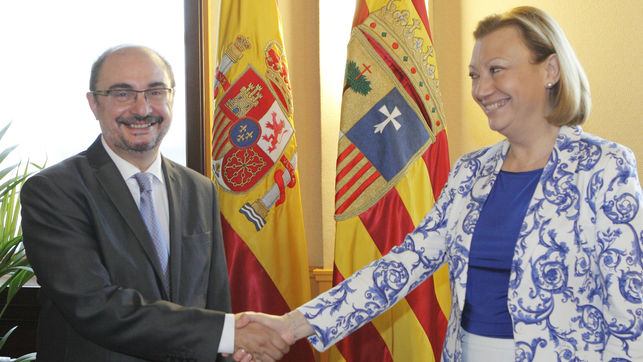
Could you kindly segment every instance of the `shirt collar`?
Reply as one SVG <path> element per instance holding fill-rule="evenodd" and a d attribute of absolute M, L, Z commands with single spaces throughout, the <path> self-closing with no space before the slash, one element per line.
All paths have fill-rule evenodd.
<path fill-rule="evenodd" d="M 132 164 L 115 153 L 107 144 L 103 136 L 101 134 L 101 141 L 103 146 L 107 153 L 113 161 L 121 174 L 124 180 L 127 180 L 140 171 L 137 167 Z M 153 162 L 150 166 L 145 172 L 148 172 L 154 175 L 157 180 L 164 184 L 164 180 L 161 161 L 161 157 L 156 156 Z"/>

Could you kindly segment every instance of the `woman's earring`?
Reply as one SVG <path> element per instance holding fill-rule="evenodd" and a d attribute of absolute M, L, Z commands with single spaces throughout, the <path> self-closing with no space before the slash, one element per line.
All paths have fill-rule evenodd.
<path fill-rule="evenodd" d="M 553 84 L 551 83 L 547 83 L 546 86 L 546 88 L 550 89 L 551 87 L 552 89 Z"/>

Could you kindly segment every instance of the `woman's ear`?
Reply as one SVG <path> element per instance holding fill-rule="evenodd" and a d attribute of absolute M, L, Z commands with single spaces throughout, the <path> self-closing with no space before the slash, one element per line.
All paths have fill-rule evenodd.
<path fill-rule="evenodd" d="M 560 67 L 558 55 L 554 53 L 550 55 L 545 59 L 546 80 L 546 84 L 550 84 L 553 85 L 557 84 L 560 78 Z"/>

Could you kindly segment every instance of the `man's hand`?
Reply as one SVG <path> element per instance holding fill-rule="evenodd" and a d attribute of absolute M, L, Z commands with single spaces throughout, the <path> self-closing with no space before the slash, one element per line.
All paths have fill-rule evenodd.
<path fill-rule="evenodd" d="M 237 361 L 241 361 L 246 362 L 251 360 L 265 362 L 272 362 L 281 359 L 289 350 L 291 342 L 283 339 L 280 334 L 261 324 L 253 322 L 242 314 L 235 315 L 235 351 L 233 358 Z"/>

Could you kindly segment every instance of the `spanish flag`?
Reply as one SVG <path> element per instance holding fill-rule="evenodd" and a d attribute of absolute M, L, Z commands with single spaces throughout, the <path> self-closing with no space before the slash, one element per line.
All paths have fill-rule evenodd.
<path fill-rule="evenodd" d="M 219 189 L 224 239 L 229 272 L 233 312 L 250 310 L 273 314 L 283 314 L 309 300 L 310 291 L 306 244 L 302 215 L 291 89 L 276 0 L 221 0 L 214 91 L 215 104 L 212 125 L 212 173 Z M 299 341 L 283 359 L 289 361 L 314 361 L 311 348 L 306 341 Z"/>
<path fill-rule="evenodd" d="M 348 48 L 342 104 L 336 180 L 336 231 L 334 285 L 339 283 L 362 267 L 385 254 L 411 231 L 432 207 L 448 177 L 449 163 L 445 120 L 438 83 L 438 70 L 424 0 L 359 0 Z M 439 361 L 446 331 L 450 300 L 447 271 L 445 266 L 392 308 L 339 343 L 330 352 L 332 361 Z"/>

